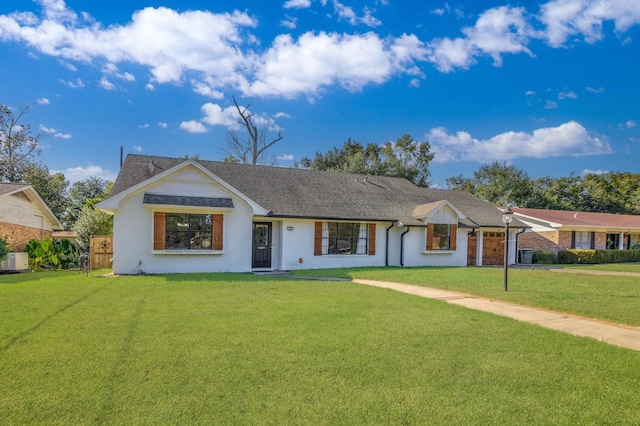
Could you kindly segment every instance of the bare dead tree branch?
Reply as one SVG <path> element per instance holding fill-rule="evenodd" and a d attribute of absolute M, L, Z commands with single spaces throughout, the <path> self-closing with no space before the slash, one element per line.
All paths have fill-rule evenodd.
<path fill-rule="evenodd" d="M 253 121 L 254 114 L 249 111 L 251 104 L 249 104 L 245 107 L 241 107 L 238 103 L 235 97 L 232 98 L 239 115 L 238 123 L 248 132 L 248 139 L 242 139 L 236 132 L 230 131 L 227 134 L 227 152 L 230 156 L 225 160 L 253 164 L 262 164 L 266 163 L 264 154 L 268 149 L 283 138 L 281 130 L 279 130 L 277 136 L 267 143 L 268 127 L 266 126 L 259 128 Z"/>

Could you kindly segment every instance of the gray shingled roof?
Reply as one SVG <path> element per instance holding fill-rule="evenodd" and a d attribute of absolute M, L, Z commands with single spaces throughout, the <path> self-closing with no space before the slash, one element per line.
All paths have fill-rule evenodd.
<path fill-rule="evenodd" d="M 325 219 L 392 221 L 400 220 L 407 225 L 421 225 L 412 215 L 418 205 L 447 200 L 469 217 L 459 223 L 463 226 L 502 227 L 501 212 L 493 206 L 468 193 L 457 191 L 432 189 L 417 187 L 406 179 L 382 176 L 373 176 L 302 169 L 195 160 L 202 166 L 272 213 L 273 217 L 297 217 Z M 109 195 L 113 196 L 185 161 L 186 159 L 136 155 L 129 153 Z"/>

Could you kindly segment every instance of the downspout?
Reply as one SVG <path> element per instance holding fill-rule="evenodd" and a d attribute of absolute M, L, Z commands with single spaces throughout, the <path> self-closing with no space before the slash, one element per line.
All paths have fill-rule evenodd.
<path fill-rule="evenodd" d="M 403 267 L 404 267 L 404 238 L 406 234 L 410 231 L 410 227 L 407 226 L 407 229 L 401 234 L 401 238 L 400 257 L 400 266 Z"/>
<path fill-rule="evenodd" d="M 390 226 L 386 228 L 386 243 L 385 262 L 385 266 L 389 266 L 389 232 L 391 228 L 393 228 L 395 222 L 391 222 Z"/>
<path fill-rule="evenodd" d="M 515 236 L 515 243 L 514 247 L 515 251 L 515 258 L 516 262 L 514 263 L 520 263 L 518 260 L 518 255 L 519 243 L 518 239 L 520 234 L 524 233 L 526 231 L 525 228 L 520 228 L 520 230 Z"/>

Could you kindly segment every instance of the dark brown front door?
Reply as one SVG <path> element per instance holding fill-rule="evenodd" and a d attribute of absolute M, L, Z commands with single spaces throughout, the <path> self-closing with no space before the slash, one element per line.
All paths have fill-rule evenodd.
<path fill-rule="evenodd" d="M 253 224 L 253 245 L 252 268 L 271 268 L 272 238 L 272 223 L 266 222 L 257 222 Z"/>

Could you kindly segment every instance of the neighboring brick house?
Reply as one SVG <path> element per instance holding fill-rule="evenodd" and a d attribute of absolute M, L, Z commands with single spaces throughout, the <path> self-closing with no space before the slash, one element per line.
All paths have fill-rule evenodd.
<path fill-rule="evenodd" d="M 547 249 L 556 253 L 565 249 L 615 249 L 624 250 L 632 247 L 640 242 L 640 215 L 629 215 L 585 212 L 550 210 L 523 208 L 513 208 L 514 216 L 531 227 L 527 232 L 520 234 L 518 240 L 519 248 L 531 248 L 537 250 Z"/>
<path fill-rule="evenodd" d="M 61 229 L 62 225 L 31 185 L 19 183 L 0 183 L 0 236 L 6 239 L 12 252 L 23 251 L 25 244 L 33 239 L 41 240 L 52 235 L 53 230 Z"/>

